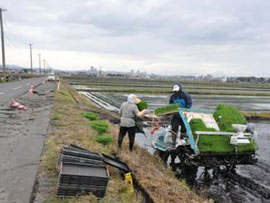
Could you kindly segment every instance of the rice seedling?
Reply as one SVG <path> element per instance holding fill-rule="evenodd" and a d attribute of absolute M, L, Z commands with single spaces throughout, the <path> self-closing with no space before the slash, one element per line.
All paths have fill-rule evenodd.
<path fill-rule="evenodd" d="M 106 135 L 98 135 L 100 136 L 96 136 L 94 137 L 95 141 L 98 141 L 96 142 L 100 143 L 104 145 L 107 145 L 111 143 L 113 140 L 114 139 L 110 136 Z"/>
<path fill-rule="evenodd" d="M 143 101 L 140 101 L 137 105 L 137 106 L 139 110 L 140 111 L 141 111 L 148 108 L 148 106 L 147 102 L 142 100 Z"/>
<path fill-rule="evenodd" d="M 169 113 L 178 112 L 179 108 L 179 104 L 171 104 L 161 107 L 155 109 L 154 113 L 157 115 L 165 114 Z"/>
<path fill-rule="evenodd" d="M 219 104 L 216 109 L 215 113 L 213 115 L 215 119 L 219 126 L 219 127 L 222 131 L 233 132 L 235 131 L 232 126 L 232 124 L 245 124 L 247 123 L 246 119 L 243 114 L 242 114 L 238 108 L 226 105 L 227 104 Z"/>
<path fill-rule="evenodd" d="M 191 128 L 193 132 L 198 131 L 217 131 L 213 128 L 210 128 L 206 127 L 205 123 L 200 119 L 192 119 L 189 123 Z"/>
<path fill-rule="evenodd" d="M 98 132 L 98 134 L 102 134 L 106 133 L 108 128 L 108 124 L 104 121 L 100 120 L 96 120 L 96 121 L 89 122 L 91 123 L 89 124 L 91 128 L 92 128 Z"/>
<path fill-rule="evenodd" d="M 97 120 L 98 116 L 97 114 L 90 112 L 86 112 L 82 113 L 82 116 L 92 121 Z"/>
<path fill-rule="evenodd" d="M 253 153 L 257 150 L 257 146 L 253 138 L 250 138 L 250 144 L 245 145 L 235 146 L 230 144 L 230 137 L 226 135 L 200 135 L 198 138 L 195 132 L 198 131 L 217 131 L 213 128 L 207 128 L 204 122 L 200 119 L 192 119 L 189 123 L 193 133 L 195 139 L 198 139 L 198 146 L 200 154 L 207 155 L 226 155 L 238 153 L 238 154 L 245 153 Z M 245 120 L 239 114 L 231 120 L 226 117 L 225 118 L 226 123 L 220 123 L 221 130 L 226 131 L 233 131 L 231 122 L 244 124 Z M 227 106 L 227 105 L 222 104 L 218 106 L 216 112 L 220 113 L 221 112 L 223 116 L 228 116 L 229 115 L 235 113 L 239 113 L 239 110 L 234 107 Z M 225 111 L 229 108 L 229 113 Z"/>
<path fill-rule="evenodd" d="M 226 154 L 227 155 L 232 154 L 253 153 L 257 150 L 257 146 L 253 138 L 250 138 L 250 144 L 244 145 L 235 146 L 230 144 L 230 138 L 229 136 L 219 135 L 200 135 L 199 139 L 198 146 L 199 149 L 201 154 L 205 154 L 210 155 L 210 154 L 215 155 L 222 155 Z"/>

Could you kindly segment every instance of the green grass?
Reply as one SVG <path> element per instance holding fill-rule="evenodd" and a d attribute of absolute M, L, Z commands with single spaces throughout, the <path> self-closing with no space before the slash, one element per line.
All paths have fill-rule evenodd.
<path fill-rule="evenodd" d="M 178 112 L 179 108 L 179 104 L 169 104 L 169 105 L 161 107 L 155 109 L 154 113 L 157 115 L 158 115 L 174 112 Z"/>
<path fill-rule="evenodd" d="M 243 115 L 248 119 L 252 119 L 255 120 L 253 119 L 262 120 L 270 120 L 270 111 L 262 111 L 258 112 L 254 111 L 242 111 Z"/>
<path fill-rule="evenodd" d="M 90 112 L 86 112 L 82 113 L 82 116 L 92 121 L 97 120 L 98 116 L 97 114 Z"/>
<path fill-rule="evenodd" d="M 91 121 L 89 125 L 91 125 L 89 126 L 98 132 L 98 134 L 103 134 L 107 132 L 108 128 L 108 124 L 104 121 L 100 120 L 95 120 L 97 121 Z"/>
<path fill-rule="evenodd" d="M 98 135 L 100 136 L 95 136 L 94 140 L 95 138 L 95 142 L 96 140 L 99 144 L 100 143 L 104 145 L 107 145 L 111 143 L 113 140 L 114 139 L 110 136 L 106 135 Z"/>
<path fill-rule="evenodd" d="M 148 106 L 147 102 L 142 100 L 141 102 L 137 104 L 137 106 L 139 110 L 140 111 L 141 111 L 148 108 Z"/>
<path fill-rule="evenodd" d="M 213 115 L 215 119 L 218 124 L 221 131 L 231 132 L 235 132 L 235 131 L 232 126 L 232 124 L 245 124 L 247 123 L 246 119 L 243 114 L 242 114 L 238 108 L 230 106 L 223 104 L 219 104 L 216 109 L 215 113 Z"/>
<path fill-rule="evenodd" d="M 51 119 L 56 120 L 61 120 L 62 116 L 61 114 L 55 111 L 55 112 L 52 113 L 51 118 Z"/>

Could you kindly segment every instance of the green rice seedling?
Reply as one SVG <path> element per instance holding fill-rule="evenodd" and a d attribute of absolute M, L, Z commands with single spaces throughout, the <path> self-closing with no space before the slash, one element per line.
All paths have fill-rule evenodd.
<path fill-rule="evenodd" d="M 92 121 L 97 120 L 98 116 L 97 114 L 90 112 L 86 112 L 82 113 L 82 116 Z"/>
<path fill-rule="evenodd" d="M 250 144 L 244 145 L 235 146 L 230 144 L 230 138 L 229 136 L 221 135 L 200 135 L 198 143 L 198 147 L 201 154 L 210 155 L 210 154 L 215 155 L 220 155 L 237 154 L 250 153 L 254 153 L 257 149 L 257 145 L 253 137 L 249 138 L 250 142 Z"/>
<path fill-rule="evenodd" d="M 107 132 L 108 126 L 108 125 L 105 121 L 99 120 L 95 120 L 97 121 L 91 121 L 89 125 L 91 126 L 89 127 L 91 127 L 99 133 L 97 134 L 102 134 Z"/>
<path fill-rule="evenodd" d="M 215 113 L 213 115 L 215 119 L 219 126 L 219 127 L 222 131 L 233 132 L 235 131 L 232 126 L 232 124 L 245 124 L 247 123 L 246 119 L 243 114 L 242 114 L 238 108 L 226 105 L 227 104 L 219 104 L 216 109 Z"/>
<path fill-rule="evenodd" d="M 148 108 L 148 106 L 147 102 L 142 100 L 143 101 L 140 101 L 137 105 L 137 106 L 139 110 L 140 111 L 141 111 Z"/>
<path fill-rule="evenodd" d="M 179 104 L 170 104 L 162 107 L 158 107 L 160 108 L 155 109 L 154 113 L 157 115 L 161 115 L 162 114 L 178 112 L 179 108 Z"/>
<path fill-rule="evenodd" d="M 198 131 L 216 131 L 216 129 L 214 128 L 210 128 L 206 127 L 206 126 L 202 119 L 196 118 L 194 119 L 192 119 L 189 123 L 191 128 L 193 132 Z"/>
<path fill-rule="evenodd" d="M 195 131 L 215 131 L 215 129 L 213 128 L 207 128 L 201 119 L 192 119 L 189 124 L 193 132 L 194 138 L 196 139 L 198 138 L 198 147 L 201 154 L 206 155 L 226 155 L 238 153 L 238 154 L 245 153 L 253 153 L 257 150 L 257 146 L 253 138 L 250 138 L 250 144 L 246 145 L 235 146 L 230 144 L 230 137 L 225 135 L 200 135 L 199 139 L 195 133 Z"/>
<path fill-rule="evenodd" d="M 98 141 L 96 142 L 100 143 L 104 145 L 107 145 L 111 143 L 113 140 L 114 139 L 110 136 L 106 135 L 98 135 L 100 136 L 96 136 L 94 137 L 95 141 Z"/>
<path fill-rule="evenodd" d="M 197 135 L 194 133 L 197 131 L 216 131 L 216 129 L 212 128 L 210 128 L 206 127 L 205 123 L 200 119 L 199 119 L 193 118 L 195 119 L 192 119 L 189 123 L 191 129 L 193 133 L 194 139 L 197 139 Z"/>

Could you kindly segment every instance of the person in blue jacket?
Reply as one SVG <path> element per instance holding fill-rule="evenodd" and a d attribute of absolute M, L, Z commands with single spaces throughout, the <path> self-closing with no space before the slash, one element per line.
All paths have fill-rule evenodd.
<path fill-rule="evenodd" d="M 190 95 L 182 90 L 182 87 L 180 83 L 177 83 L 173 85 L 173 93 L 170 98 L 169 103 L 172 104 L 179 104 L 179 107 L 184 108 L 191 108 L 192 104 L 192 99 Z M 179 114 L 180 113 L 175 113 L 172 118 L 171 124 L 172 128 L 172 139 L 174 146 L 176 143 L 176 139 L 179 128 L 179 124 L 181 127 L 181 135 L 186 132 L 186 130 L 183 122 Z"/>

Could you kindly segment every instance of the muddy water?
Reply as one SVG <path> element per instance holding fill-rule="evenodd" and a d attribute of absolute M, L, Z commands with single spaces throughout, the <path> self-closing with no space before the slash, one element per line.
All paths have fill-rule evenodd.
<path fill-rule="evenodd" d="M 205 96 L 201 95 L 194 95 L 192 96 L 193 100 L 193 107 L 198 108 L 210 109 L 214 109 L 219 103 L 225 103 L 230 105 L 234 105 L 242 110 L 252 110 L 261 111 L 270 110 L 270 97 L 240 96 L 223 96 L 209 95 Z M 150 94 L 138 94 L 138 97 L 148 102 L 149 108 L 153 109 L 159 106 L 161 106 L 168 103 L 170 95 L 168 94 L 156 94 L 158 95 Z M 128 94 L 118 93 L 104 93 L 102 94 L 110 100 L 119 105 L 121 104 L 121 102 L 125 101 Z"/>
<path fill-rule="evenodd" d="M 176 174 L 181 178 L 185 178 L 188 184 L 200 193 L 203 193 L 210 198 L 211 198 L 216 202 L 224 203 L 223 202 L 229 203 L 256 202 L 270 203 L 270 121 L 262 121 L 258 122 L 254 122 L 258 135 L 257 140 L 259 148 L 258 153 L 258 163 L 255 165 L 249 165 L 237 166 L 235 173 L 220 173 L 215 177 L 212 170 L 205 171 L 203 167 L 198 168 L 198 170 L 192 174 Z M 269 98 L 263 97 L 231 97 L 227 96 L 225 97 L 209 96 L 205 97 L 199 96 L 194 96 L 193 99 L 195 108 L 203 108 L 214 109 L 218 103 L 227 103 L 238 107 L 243 110 L 260 110 L 258 111 L 270 110 L 270 102 Z M 140 94 L 139 97 L 147 101 L 151 109 L 168 103 L 168 99 L 169 95 L 150 95 Z M 154 150 L 151 146 L 152 141 L 158 134 L 152 135 L 146 129 L 146 135 L 138 134 L 136 137 L 136 142 L 142 147 L 146 148 L 150 153 L 154 153 Z M 123 94 L 111 94 L 107 93 L 102 95 L 103 99 L 117 107 L 124 101 L 127 95 Z"/>

